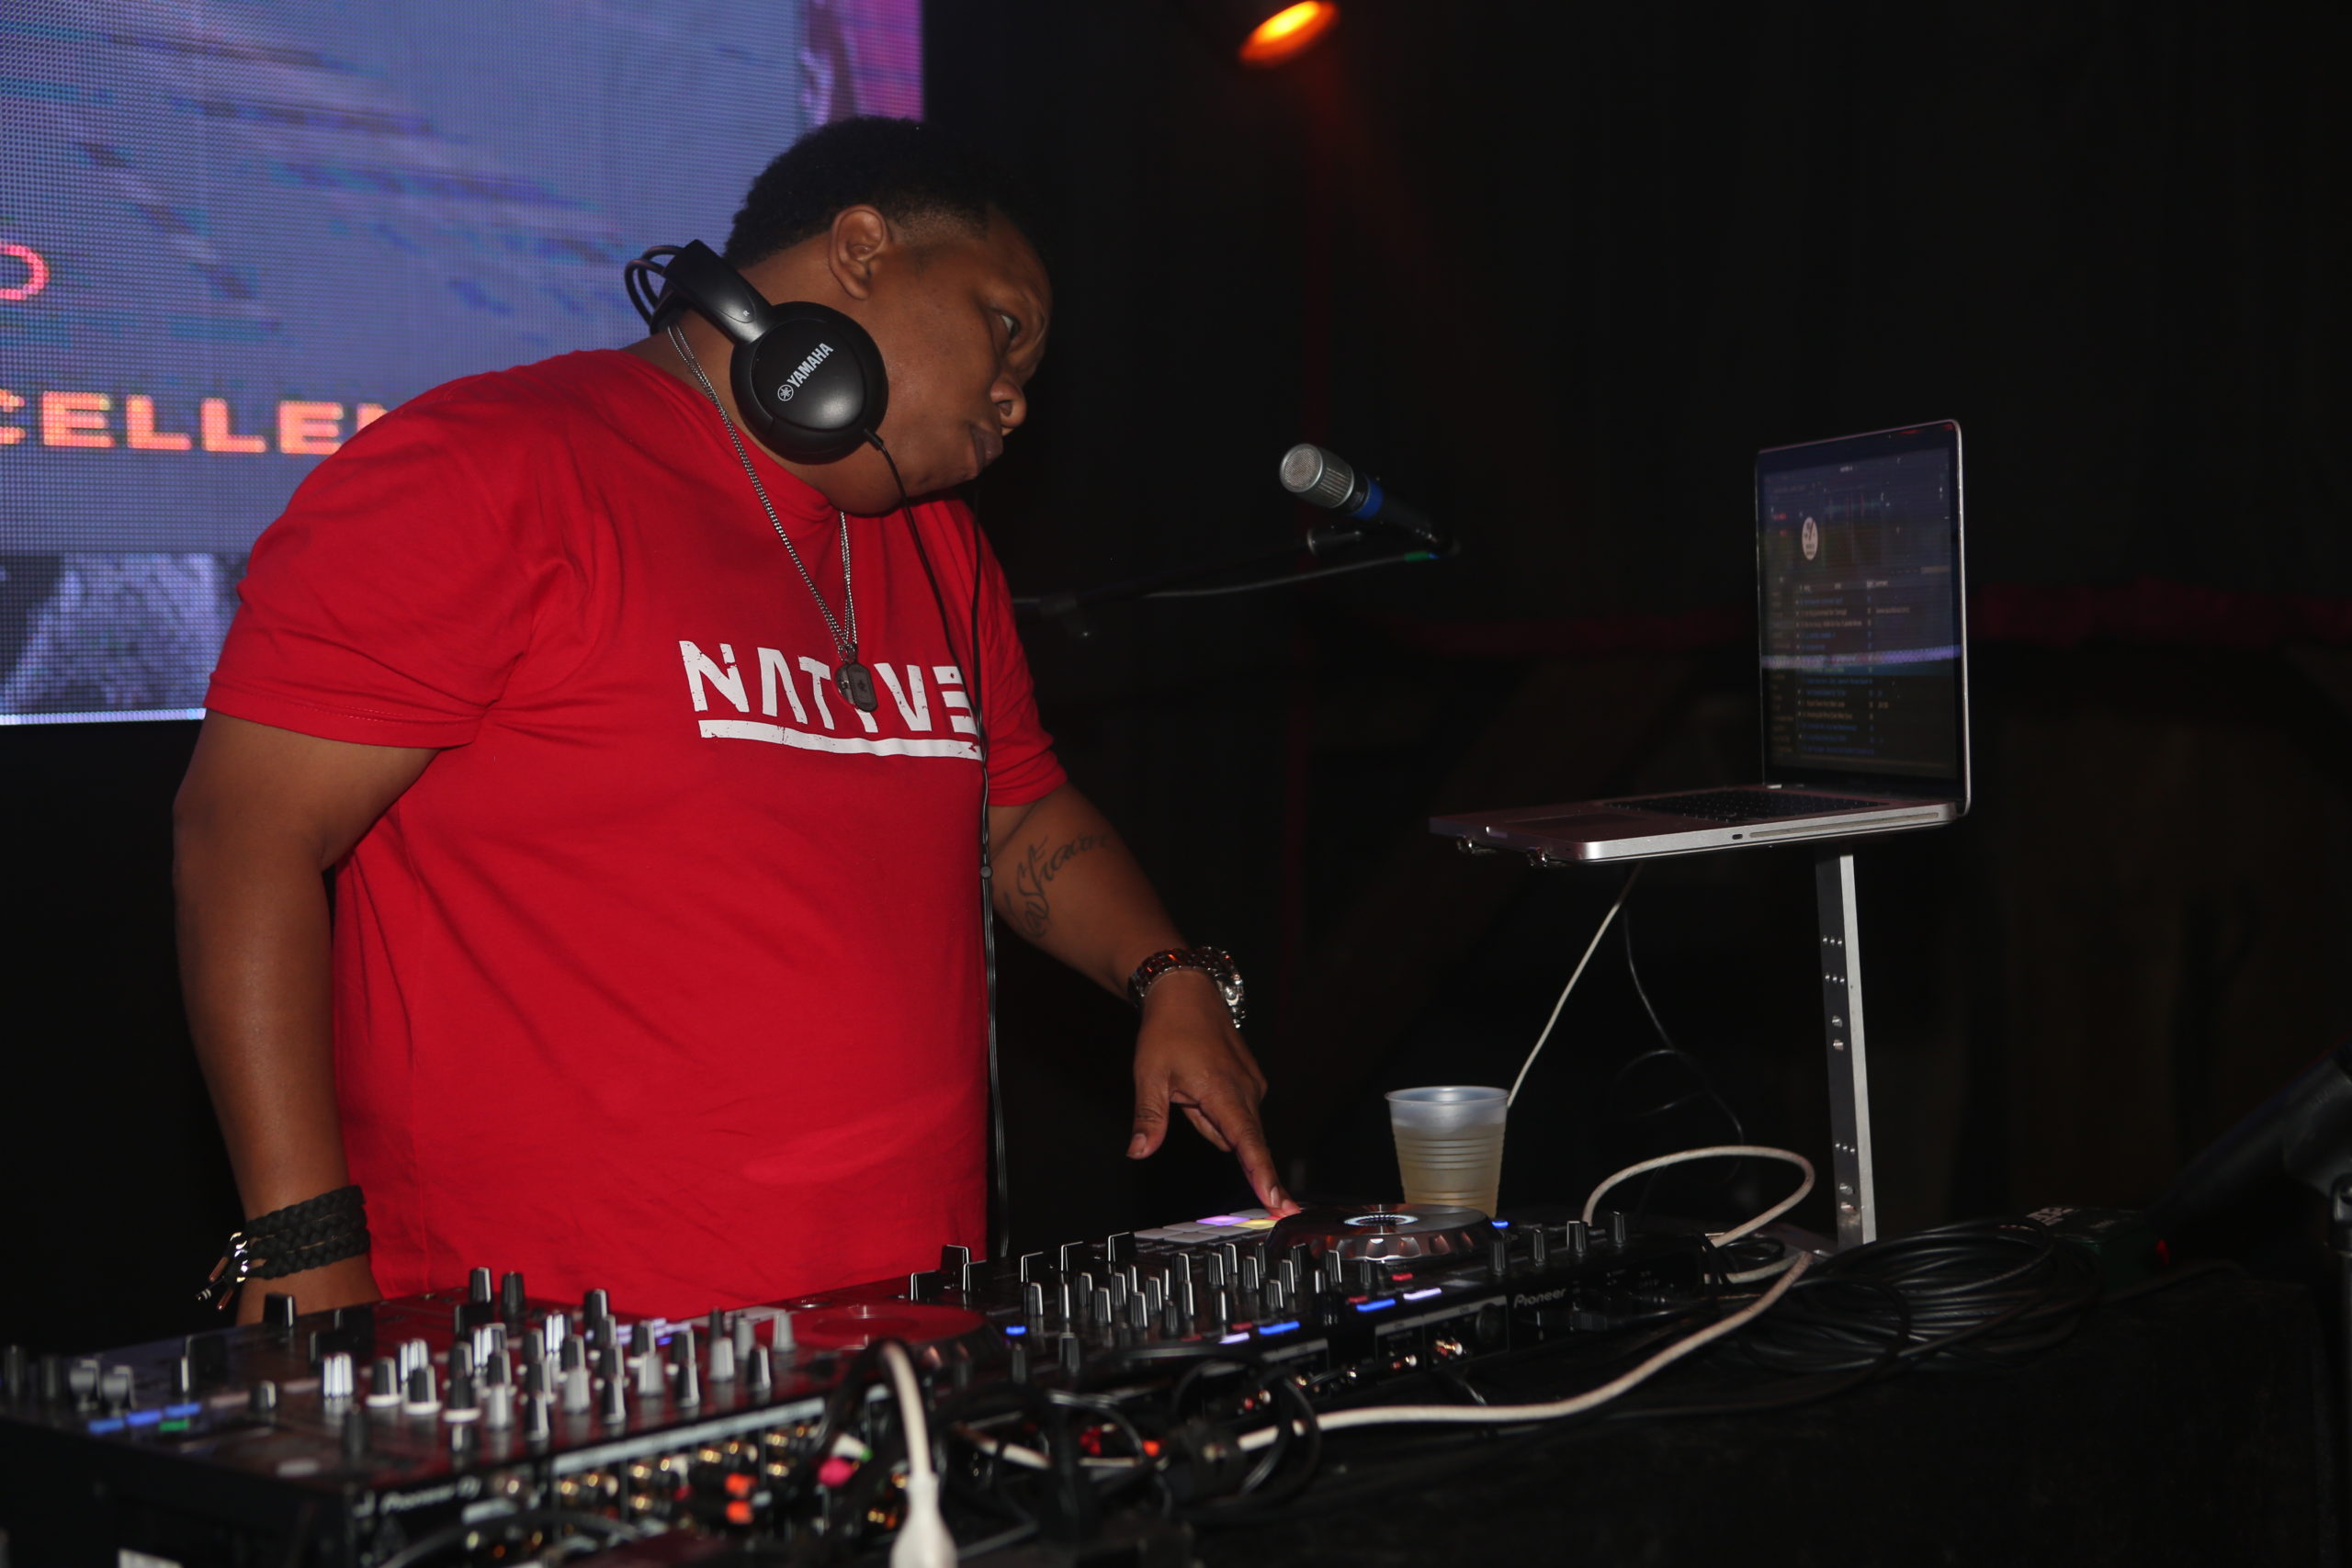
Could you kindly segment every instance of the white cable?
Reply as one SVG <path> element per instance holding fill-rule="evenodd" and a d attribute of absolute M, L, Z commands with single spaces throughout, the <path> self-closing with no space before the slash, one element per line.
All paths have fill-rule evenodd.
<path fill-rule="evenodd" d="M 887 1340 L 877 1347 L 889 1373 L 908 1451 L 905 1513 L 889 1555 L 890 1568 L 953 1568 L 958 1560 L 956 1545 L 939 1512 L 937 1476 L 933 1469 L 927 1418 L 913 1364 L 901 1345 Z"/>
<path fill-rule="evenodd" d="M 1367 1406 L 1322 1416 L 1318 1423 L 1325 1432 L 1381 1425 L 1431 1423 L 1495 1426 L 1546 1421 L 1584 1413 L 1617 1398 L 1672 1363 L 1739 1329 L 1776 1303 L 1815 1261 L 1810 1254 L 1802 1254 L 1770 1289 L 1744 1308 L 1668 1346 L 1617 1378 L 1582 1394 L 1560 1400 L 1526 1404 Z M 1245 1434 L 1238 1442 L 1245 1450 L 1261 1448 L 1274 1440 L 1280 1427 L 1269 1427 Z"/>
<path fill-rule="evenodd" d="M 1640 876 L 1643 867 L 1637 864 L 1631 871 L 1563 989 L 1543 1030 L 1514 1080 L 1507 1099 L 1507 1109 L 1514 1102 L 1521 1087 L 1551 1034 L 1575 986 L 1585 971 Z"/>
<path fill-rule="evenodd" d="M 1711 1234 L 1711 1240 L 1719 1246 L 1749 1234 L 1789 1212 L 1813 1190 L 1815 1179 L 1814 1164 L 1799 1153 L 1772 1146 L 1747 1145 L 1721 1145 L 1684 1150 L 1642 1161 L 1613 1173 L 1594 1189 L 1582 1209 L 1582 1220 L 1589 1225 L 1604 1195 L 1627 1179 L 1657 1169 L 1704 1158 L 1735 1156 L 1772 1159 L 1796 1166 L 1803 1173 L 1802 1182 L 1791 1195 L 1756 1216 L 1730 1229 Z"/>

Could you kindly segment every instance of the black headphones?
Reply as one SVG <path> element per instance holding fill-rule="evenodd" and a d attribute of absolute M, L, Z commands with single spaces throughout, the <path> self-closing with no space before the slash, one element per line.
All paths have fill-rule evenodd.
<path fill-rule="evenodd" d="M 785 458 L 809 463 L 835 462 L 866 444 L 881 448 L 878 430 L 887 411 L 889 389 L 882 356 L 871 335 L 852 318 L 830 307 L 809 302 L 768 303 L 741 273 L 698 240 L 681 246 L 658 246 L 623 266 L 628 294 L 651 332 L 662 333 L 689 308 L 707 318 L 731 343 L 730 382 L 743 423 L 764 446 Z"/>

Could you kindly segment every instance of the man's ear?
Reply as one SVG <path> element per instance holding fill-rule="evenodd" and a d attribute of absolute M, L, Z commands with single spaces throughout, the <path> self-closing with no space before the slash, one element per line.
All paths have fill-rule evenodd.
<path fill-rule="evenodd" d="M 897 244 L 886 218 L 873 206 L 860 205 L 843 209 L 834 216 L 828 237 L 825 263 L 837 286 L 849 297 L 861 301 L 869 298 L 877 262 Z"/>

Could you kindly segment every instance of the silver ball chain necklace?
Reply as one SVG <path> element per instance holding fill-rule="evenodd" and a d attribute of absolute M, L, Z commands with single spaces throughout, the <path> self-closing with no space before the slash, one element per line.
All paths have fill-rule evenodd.
<path fill-rule="evenodd" d="M 724 405 L 679 327 L 673 322 L 667 335 L 719 416 L 724 430 L 771 524 L 820 612 L 841 659 L 832 679 L 843 698 L 864 712 L 872 713 L 878 704 L 873 673 L 859 659 L 849 535 L 845 510 L 838 509 L 846 626 L 832 613 L 785 528 Z"/>

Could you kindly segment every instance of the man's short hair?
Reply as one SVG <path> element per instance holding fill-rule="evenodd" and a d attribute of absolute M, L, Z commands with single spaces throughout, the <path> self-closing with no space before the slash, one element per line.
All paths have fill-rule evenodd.
<path fill-rule="evenodd" d="M 947 133 L 917 121 L 877 117 L 838 119 L 809 131 L 776 158 L 756 177 L 734 221 L 722 256 L 737 268 L 748 267 L 828 229 L 835 214 L 851 206 L 871 205 L 895 227 L 911 229 L 928 220 L 951 220 L 977 232 L 986 231 L 992 213 L 1001 213 L 1025 232 L 1021 198 L 1003 172 Z"/>

